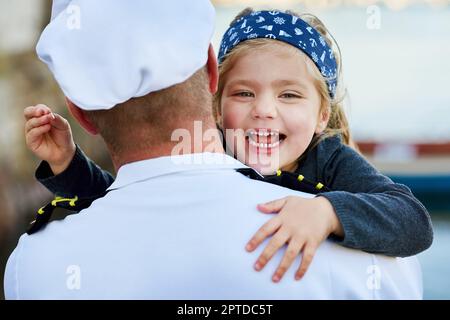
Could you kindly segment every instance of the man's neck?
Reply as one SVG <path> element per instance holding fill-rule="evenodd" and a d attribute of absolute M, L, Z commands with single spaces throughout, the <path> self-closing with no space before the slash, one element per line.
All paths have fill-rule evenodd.
<path fill-rule="evenodd" d="M 116 154 L 110 147 L 110 152 L 116 173 L 120 167 L 128 163 L 167 156 L 174 156 L 208 152 L 221 154 L 225 153 L 220 132 L 215 126 L 208 125 L 205 129 L 197 123 L 190 128 L 182 128 L 175 130 L 171 135 L 171 141 L 167 142 L 163 142 L 154 138 L 149 138 L 145 142 L 146 147 L 137 147 L 132 151 L 128 151 L 124 154 Z"/>

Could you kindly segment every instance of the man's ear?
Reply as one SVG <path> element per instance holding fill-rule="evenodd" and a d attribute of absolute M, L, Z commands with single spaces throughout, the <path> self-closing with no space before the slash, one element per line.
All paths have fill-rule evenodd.
<path fill-rule="evenodd" d="M 85 111 L 81 109 L 66 97 L 65 99 L 69 110 L 72 115 L 83 128 L 89 133 L 93 135 L 97 135 L 98 131 L 91 121 L 90 121 L 86 115 Z"/>
<path fill-rule="evenodd" d="M 213 95 L 217 92 L 218 86 L 218 64 L 217 60 L 212 44 L 209 45 L 208 54 L 208 59 L 207 64 L 209 79 L 209 83 L 210 91 Z"/>

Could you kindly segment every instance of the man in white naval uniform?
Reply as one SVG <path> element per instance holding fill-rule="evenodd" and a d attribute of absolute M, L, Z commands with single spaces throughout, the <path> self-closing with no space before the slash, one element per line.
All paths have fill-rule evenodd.
<path fill-rule="evenodd" d="M 52 222 L 35 234 L 22 236 L 8 262 L 5 274 L 5 294 L 8 299 L 402 299 L 420 299 L 422 295 L 420 267 L 415 257 L 403 259 L 370 254 L 341 247 L 330 241 L 324 242 L 318 249 L 309 270 L 301 281 L 294 281 L 294 271 L 292 267 L 278 285 L 271 281 L 271 276 L 284 253 L 279 251 L 260 273 L 252 268 L 264 245 L 249 254 L 244 248 L 248 240 L 270 216 L 258 213 L 256 204 L 292 195 L 312 196 L 248 178 L 234 170 L 247 167 L 224 153 L 219 139 L 207 142 L 194 139 L 180 155 L 171 155 L 179 142 L 170 140 L 172 132 L 181 127 L 194 138 L 194 120 L 202 121 L 202 133 L 215 128 L 211 106 L 211 95 L 217 88 L 217 61 L 209 44 L 213 28 L 213 10 L 208 1 L 201 0 L 191 3 L 187 11 L 184 0 L 160 1 L 137 0 L 126 10 L 122 0 L 80 0 L 71 2 L 81 7 L 83 31 L 77 34 L 62 27 L 64 12 L 56 16 L 44 32 L 38 45 L 38 54 L 49 66 L 68 99 L 68 105 L 75 118 L 88 132 L 100 134 L 105 140 L 117 171 L 117 177 L 106 196 L 93 202 L 90 207 L 61 221 Z M 107 35 L 104 28 L 110 28 L 117 16 L 130 22 L 126 28 L 119 26 Z M 183 35 L 174 36 L 174 25 L 163 22 L 171 15 L 183 28 Z M 169 47 L 160 46 L 159 33 L 165 33 Z M 98 15 L 100 5 L 108 6 L 108 15 Z M 182 23 L 186 21 L 203 21 L 199 25 Z M 144 11 L 151 12 L 155 19 L 147 19 Z M 153 59 L 143 59 L 144 54 L 151 54 Z M 175 53 L 183 53 L 181 60 Z M 299 266 L 300 257 L 294 262 Z"/>

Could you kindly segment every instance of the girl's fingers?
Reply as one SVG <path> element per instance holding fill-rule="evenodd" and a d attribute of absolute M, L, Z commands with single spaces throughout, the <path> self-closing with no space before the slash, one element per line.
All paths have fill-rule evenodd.
<path fill-rule="evenodd" d="M 35 117 L 38 117 L 44 114 L 44 110 L 42 109 L 43 108 L 39 109 L 35 106 L 30 106 L 24 109 L 24 116 L 26 120 L 28 120 Z"/>
<path fill-rule="evenodd" d="M 43 114 L 47 114 L 52 113 L 52 110 L 47 106 L 43 104 L 37 104 L 36 107 L 39 112 Z"/>
<path fill-rule="evenodd" d="M 255 264 L 255 269 L 258 271 L 264 268 L 264 267 L 267 263 L 273 256 L 276 252 L 278 250 L 289 240 L 289 235 L 286 231 L 279 230 L 272 238 L 260 256 Z"/>
<path fill-rule="evenodd" d="M 67 120 L 58 114 L 54 113 L 51 114 L 55 117 L 54 118 L 51 122 L 52 127 L 53 127 L 59 130 L 66 130 L 70 128 L 70 126 Z"/>
<path fill-rule="evenodd" d="M 307 243 L 303 251 L 302 259 L 301 264 L 299 268 L 296 273 L 295 278 L 297 280 L 299 280 L 304 276 L 312 261 L 317 248 L 317 246 Z"/>
<path fill-rule="evenodd" d="M 46 133 L 51 129 L 51 125 L 49 124 L 47 124 L 42 126 L 34 128 L 29 131 L 26 136 L 27 145 L 30 146 L 38 140 L 42 135 Z"/>
<path fill-rule="evenodd" d="M 36 110 L 37 109 L 33 106 L 29 106 L 24 109 L 24 116 L 26 120 L 30 119 L 31 117 L 35 116 L 34 114 Z"/>
<path fill-rule="evenodd" d="M 34 117 L 39 117 L 45 114 L 51 113 L 51 109 L 46 106 L 42 104 L 39 104 L 35 106 L 30 106 L 24 109 L 24 116 L 26 120 L 28 120 Z"/>
<path fill-rule="evenodd" d="M 274 233 L 279 229 L 281 225 L 281 221 L 278 217 L 274 217 L 265 223 L 255 234 L 247 244 L 246 246 L 246 250 L 251 252 L 252 251 L 258 247 L 266 238 L 270 236 Z"/>
<path fill-rule="evenodd" d="M 275 282 L 279 282 L 293 262 L 299 253 L 301 249 L 303 244 L 300 242 L 296 242 L 298 241 L 291 240 L 284 255 L 282 260 L 274 274 L 275 275 L 271 278 Z"/>
<path fill-rule="evenodd" d="M 25 131 L 26 133 L 33 129 L 34 128 L 47 124 L 50 124 L 53 118 L 53 115 L 51 114 L 47 114 L 36 118 L 32 118 L 27 121 L 25 125 Z"/>
<path fill-rule="evenodd" d="M 276 200 L 266 203 L 262 204 L 258 204 L 257 209 L 258 207 L 258 210 L 264 213 L 278 213 L 284 206 L 287 200 L 287 197 L 284 198 Z"/>

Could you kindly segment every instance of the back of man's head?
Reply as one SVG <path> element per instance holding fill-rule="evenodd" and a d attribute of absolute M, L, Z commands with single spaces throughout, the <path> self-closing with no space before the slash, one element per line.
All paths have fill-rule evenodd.
<path fill-rule="evenodd" d="M 150 93 L 142 97 L 133 98 L 108 110 L 101 110 L 85 111 L 86 116 L 93 124 L 98 132 L 103 138 L 113 153 L 126 153 L 138 149 L 148 147 L 147 144 L 164 143 L 169 143 L 174 130 L 188 127 L 195 121 L 211 123 L 213 119 L 212 112 L 212 95 L 209 89 L 209 79 L 206 65 L 185 81 L 165 89 Z"/>

